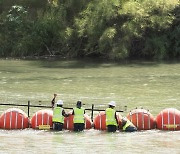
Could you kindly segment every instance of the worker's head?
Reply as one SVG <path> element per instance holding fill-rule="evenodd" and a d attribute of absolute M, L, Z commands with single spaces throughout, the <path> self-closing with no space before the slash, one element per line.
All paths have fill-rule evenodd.
<path fill-rule="evenodd" d="M 112 101 L 108 103 L 109 107 L 114 108 L 116 106 L 116 102 L 114 101 Z"/>
<path fill-rule="evenodd" d="M 59 107 L 62 107 L 63 105 L 63 101 L 62 100 L 58 100 L 56 104 L 58 108 Z"/>
<path fill-rule="evenodd" d="M 82 105 L 82 102 L 80 100 L 76 102 L 78 103 L 76 105 L 79 109 Z"/>

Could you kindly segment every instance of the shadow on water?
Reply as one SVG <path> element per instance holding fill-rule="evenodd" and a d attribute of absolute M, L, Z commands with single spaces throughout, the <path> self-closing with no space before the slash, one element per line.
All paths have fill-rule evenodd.
<path fill-rule="evenodd" d="M 118 66 L 122 67 L 156 67 L 160 64 L 165 62 L 154 61 L 150 61 L 136 60 L 131 60 L 113 61 L 101 59 L 91 59 L 73 60 L 66 60 L 62 59 L 60 60 L 38 60 L 32 61 L 31 60 L 30 65 L 34 65 L 39 67 L 50 68 L 55 68 L 72 69 L 77 69 L 100 68 L 120 67 Z"/>
<path fill-rule="evenodd" d="M 101 68 L 120 67 L 136 67 L 134 68 L 143 67 L 157 67 L 161 64 L 179 64 L 180 62 L 179 60 L 165 60 L 167 61 L 161 60 L 141 60 L 143 59 L 135 60 L 118 60 L 120 61 L 114 60 L 116 61 L 111 60 L 94 58 L 72 59 L 66 59 L 60 58 L 62 59 L 52 58 L 48 58 L 44 59 L 25 59 L 21 61 L 28 62 L 25 64 L 28 65 L 43 68 L 54 68 L 73 69 L 82 69 L 97 68 Z M 7 59 L 7 62 L 12 60 L 13 61 L 20 61 L 22 60 L 20 59 Z M 11 71 L 22 72 L 18 69 L 23 66 L 19 66 L 19 68 L 15 69 L 15 68 Z M 6 60 L 3 61 L 6 62 Z"/>
<path fill-rule="evenodd" d="M 179 64 L 180 62 L 180 60 L 179 59 L 173 60 L 147 60 L 141 59 L 133 60 L 129 59 L 121 60 L 110 60 L 98 58 L 88 58 L 74 59 L 70 59 L 51 57 L 46 57 L 48 58 L 38 59 L 25 59 L 7 59 L 7 61 L 23 61 L 28 62 L 27 65 L 45 68 L 54 68 L 73 69 L 81 69 L 86 68 L 84 69 L 93 68 L 99 68 L 120 67 L 118 66 L 125 67 L 157 67 L 161 64 Z M 16 71 L 19 70 L 18 68 Z M 3 61 L 6 62 L 6 60 Z"/>

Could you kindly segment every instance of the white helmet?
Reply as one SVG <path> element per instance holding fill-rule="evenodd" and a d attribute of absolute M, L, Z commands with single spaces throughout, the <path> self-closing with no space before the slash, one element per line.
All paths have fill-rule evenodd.
<path fill-rule="evenodd" d="M 63 105 L 63 101 L 62 100 L 58 100 L 56 104 L 59 105 Z"/>
<path fill-rule="evenodd" d="M 116 102 L 114 101 L 112 101 L 108 103 L 110 105 L 115 107 L 116 106 Z"/>

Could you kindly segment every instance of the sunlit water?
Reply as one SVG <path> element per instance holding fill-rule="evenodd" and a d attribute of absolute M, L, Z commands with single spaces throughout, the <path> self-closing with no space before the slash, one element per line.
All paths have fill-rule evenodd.
<path fill-rule="evenodd" d="M 142 62 L 126 63 L 122 64 L 101 62 L 59 61 L 31 61 L 9 60 L 0 60 L 0 103 L 10 103 L 27 104 L 28 99 L 33 104 L 49 105 L 54 93 L 59 93 L 58 98 L 63 99 L 66 105 L 72 104 L 72 108 L 76 101 L 80 99 L 85 103 L 85 107 L 90 107 L 93 102 L 97 106 L 101 105 L 105 108 L 107 103 L 111 100 L 115 100 L 120 108 L 126 105 L 128 110 L 121 114 L 126 115 L 132 109 L 136 107 L 143 107 L 150 110 L 154 117 L 163 109 L 169 107 L 180 109 L 180 63 L 168 63 Z M 44 131 L 39 131 L 30 129 L 14 131 L 0 130 L 0 153 L 150 153 L 180 153 L 180 131 L 172 132 L 154 130 L 148 131 L 142 131 L 134 133 L 121 133 L 123 132 L 110 133 L 98 131 L 91 129 L 81 133 L 75 133 L 67 131 L 60 132 Z M 0 106 L 0 112 L 3 112 L 7 107 Z M 31 109 L 31 116 L 37 109 Z M 22 109 L 27 113 L 27 107 Z"/>

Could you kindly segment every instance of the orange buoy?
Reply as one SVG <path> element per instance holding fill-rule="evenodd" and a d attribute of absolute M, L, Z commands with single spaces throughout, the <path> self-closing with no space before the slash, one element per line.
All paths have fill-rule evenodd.
<path fill-rule="evenodd" d="M 107 129 L 106 126 L 106 116 L 105 111 L 101 111 L 94 119 L 94 128 L 98 130 L 106 130 Z M 118 124 L 120 127 L 121 125 L 121 119 L 119 115 L 120 114 L 115 115 L 117 116 Z"/>
<path fill-rule="evenodd" d="M 128 119 L 136 126 L 138 130 L 147 130 L 154 129 L 155 127 L 155 120 L 152 114 L 148 111 L 144 109 L 135 109 L 131 111 L 130 112 L 127 116 Z"/>
<path fill-rule="evenodd" d="M 7 110 L 2 113 L 0 117 L 0 128 L 5 129 L 24 129 L 29 127 L 29 121 L 28 117 L 25 112 L 24 112 L 20 109 L 15 108 L 11 108 Z"/>
<path fill-rule="evenodd" d="M 164 130 L 180 130 L 180 111 L 176 109 L 172 108 L 168 108 L 163 110 L 157 115 L 156 119 L 157 129 Z"/>
<path fill-rule="evenodd" d="M 100 112 L 97 116 L 96 114 L 96 117 L 94 119 L 94 128 L 98 130 L 106 130 L 106 116 L 105 111 Z"/>
<path fill-rule="evenodd" d="M 42 110 L 37 111 L 32 117 L 31 120 L 31 127 L 34 129 L 48 129 L 52 128 L 52 124 L 53 126 L 52 121 L 53 112 L 52 110 L 44 109 Z"/>
<path fill-rule="evenodd" d="M 69 114 L 69 116 L 64 118 L 64 129 L 71 130 L 75 129 L 74 128 L 73 120 L 74 116 L 75 115 Z M 90 117 L 86 114 L 84 115 L 85 121 L 85 129 L 91 129 L 92 127 L 92 123 Z"/>

